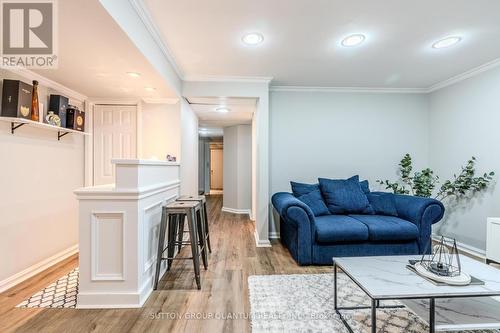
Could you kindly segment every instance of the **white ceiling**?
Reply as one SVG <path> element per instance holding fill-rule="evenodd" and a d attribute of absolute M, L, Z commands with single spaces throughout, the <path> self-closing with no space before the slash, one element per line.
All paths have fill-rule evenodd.
<path fill-rule="evenodd" d="M 273 85 L 288 85 L 352 87 L 426 88 L 500 57 L 500 1 L 492 0 L 386 0 L 382 1 L 362 0 L 255 0 L 249 1 L 235 0 L 202 1 L 196 0 L 144 0 L 156 26 L 185 76 L 274 76 Z M 433 42 L 445 36 L 458 34 L 463 37 L 462 42 L 452 48 L 437 50 L 430 48 Z M 368 38 L 359 48 L 344 48 L 339 46 L 339 40 L 352 33 L 364 33 Z M 261 32 L 265 37 L 264 43 L 256 47 L 243 46 L 241 38 L 245 32 Z"/>
<path fill-rule="evenodd" d="M 168 98 L 176 96 L 167 87 L 165 82 L 97 0 L 85 0 L 84 5 L 81 0 L 58 1 L 59 30 L 59 65 L 57 70 L 35 70 L 40 74 L 89 97 L 96 98 L 116 99 L 131 98 Z M 129 77 L 125 72 L 138 72 L 142 75 L 138 78 Z M 156 88 L 153 92 L 145 91 L 145 86 Z"/>
<path fill-rule="evenodd" d="M 233 98 L 199 97 L 201 98 L 191 97 L 186 99 L 190 104 L 191 108 L 197 115 L 199 119 L 199 127 L 201 132 L 208 132 L 220 130 L 220 129 L 225 127 L 243 124 L 251 124 L 254 111 L 256 110 L 256 99 L 252 98 Z M 228 108 L 230 112 L 222 113 L 214 110 L 220 106 L 224 106 Z"/>

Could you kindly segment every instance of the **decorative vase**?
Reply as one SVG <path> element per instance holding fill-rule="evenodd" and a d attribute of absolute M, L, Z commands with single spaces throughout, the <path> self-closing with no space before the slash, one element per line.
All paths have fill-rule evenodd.
<path fill-rule="evenodd" d="M 32 105 L 31 120 L 39 122 L 39 110 L 38 91 L 38 81 L 34 80 L 33 82 L 32 99 Z"/>

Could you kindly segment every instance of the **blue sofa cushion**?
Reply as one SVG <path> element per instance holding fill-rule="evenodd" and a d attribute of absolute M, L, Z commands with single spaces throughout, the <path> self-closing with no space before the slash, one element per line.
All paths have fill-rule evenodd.
<path fill-rule="evenodd" d="M 308 194 L 313 191 L 318 190 L 320 189 L 318 184 L 309 184 L 294 182 L 292 181 L 290 182 L 291 186 L 292 192 L 295 197 L 300 197 L 300 196 Z"/>
<path fill-rule="evenodd" d="M 374 211 L 375 214 L 381 215 L 394 216 L 398 216 L 394 195 L 390 193 L 368 193 L 367 196 L 369 202 Z"/>
<path fill-rule="evenodd" d="M 361 188 L 358 175 L 345 180 L 319 178 L 319 183 L 320 189 L 329 210 L 332 214 L 347 214 L 351 213 L 368 214 L 373 214 L 373 211 L 365 194 Z"/>
<path fill-rule="evenodd" d="M 374 241 L 405 241 L 417 239 L 419 234 L 418 226 L 410 222 L 394 216 L 372 215 L 350 215 L 348 216 L 364 224 L 368 228 L 369 234 L 369 240 Z"/>
<path fill-rule="evenodd" d="M 352 242 L 360 242 L 367 241 L 369 236 L 368 227 L 363 223 L 351 217 L 344 215 L 328 215 L 324 216 L 315 217 L 316 239 L 318 242 L 325 243 Z"/>
<path fill-rule="evenodd" d="M 302 195 L 298 197 L 297 198 L 311 208 L 312 212 L 313 212 L 314 216 L 319 216 L 326 215 L 330 214 L 329 210 L 324 202 L 319 189 L 317 189 L 312 191 L 307 194 Z"/>

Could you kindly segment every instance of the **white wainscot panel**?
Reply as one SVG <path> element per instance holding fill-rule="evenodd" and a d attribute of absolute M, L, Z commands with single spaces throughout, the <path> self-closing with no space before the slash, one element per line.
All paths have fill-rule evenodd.
<path fill-rule="evenodd" d="M 104 280 L 124 280 L 125 263 L 124 256 L 125 251 L 124 246 L 124 236 L 125 212 L 92 212 L 91 233 L 92 233 L 91 252 L 92 263 L 91 274 L 91 279 L 95 281 Z"/>
<path fill-rule="evenodd" d="M 144 264 L 144 272 L 147 272 L 155 262 L 157 253 L 159 234 L 159 230 L 161 219 L 162 209 L 162 205 L 165 201 L 160 201 L 144 209 L 143 219 L 145 226 L 144 238 L 143 242 Z"/>
<path fill-rule="evenodd" d="M 162 211 L 162 206 L 165 204 L 175 200 L 179 196 L 175 193 L 164 200 L 155 203 L 145 208 L 143 212 L 144 230 L 145 230 L 142 244 L 144 245 L 143 252 L 144 256 L 143 260 L 144 266 L 144 274 L 155 264 L 156 260 L 157 252 Z"/>

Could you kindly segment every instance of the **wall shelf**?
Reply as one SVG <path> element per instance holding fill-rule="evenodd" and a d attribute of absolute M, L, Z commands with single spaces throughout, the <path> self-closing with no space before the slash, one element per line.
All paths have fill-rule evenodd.
<path fill-rule="evenodd" d="M 11 123 L 11 133 L 14 134 L 16 129 L 26 125 L 33 127 L 45 129 L 57 132 L 57 139 L 59 140 L 66 135 L 72 133 L 87 136 L 91 135 L 91 133 L 83 132 L 75 130 L 52 125 L 44 123 L 21 118 L 9 117 L 0 117 L 0 121 L 7 122 Z"/>

